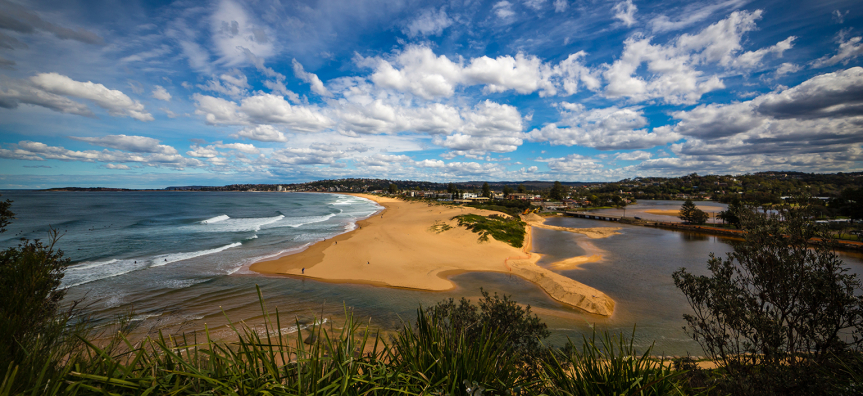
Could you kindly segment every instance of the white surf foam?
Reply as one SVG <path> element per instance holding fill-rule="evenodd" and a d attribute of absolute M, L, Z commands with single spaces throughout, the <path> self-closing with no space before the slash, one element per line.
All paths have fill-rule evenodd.
<path fill-rule="evenodd" d="M 253 272 L 248 269 L 252 264 L 259 262 L 278 258 L 305 250 L 312 243 L 307 243 L 294 248 L 286 249 L 280 251 L 272 254 L 263 255 L 246 259 L 241 262 L 238 266 L 228 269 L 226 273 L 228 275 L 232 275 L 242 270 L 241 274 L 252 274 Z"/>
<path fill-rule="evenodd" d="M 201 221 L 201 224 L 210 224 L 219 222 L 224 221 L 230 219 L 230 217 L 226 215 L 221 215 L 205 220 Z"/>
<path fill-rule="evenodd" d="M 229 218 L 213 223 L 202 223 L 205 227 L 202 229 L 207 232 L 241 232 L 260 231 L 261 227 L 275 223 L 285 218 L 284 214 L 278 216 L 262 218 Z M 201 231 L 200 227 L 196 227 L 195 231 Z"/>
<path fill-rule="evenodd" d="M 296 228 L 305 225 L 316 223 L 323 222 L 335 216 L 336 216 L 335 212 L 327 215 L 315 216 L 293 217 L 288 218 L 279 225 Z"/>
<path fill-rule="evenodd" d="M 80 270 L 87 269 L 115 263 L 119 260 L 115 259 L 110 260 L 97 262 L 84 262 L 74 266 L 68 268 L 67 271 Z"/>
<path fill-rule="evenodd" d="M 202 256 L 220 252 L 231 248 L 241 246 L 241 242 L 236 242 L 234 243 L 213 249 L 184 253 L 178 253 L 155 256 L 152 260 L 152 267 L 161 266 L 175 262 L 182 261 Z"/>
<path fill-rule="evenodd" d="M 108 261 L 96 263 L 90 263 L 89 265 L 69 267 L 63 279 L 61 287 L 66 288 L 78 286 L 99 280 L 126 274 L 131 272 L 153 267 L 163 266 L 172 263 L 186 260 L 206 255 L 217 253 L 235 247 L 241 246 L 241 243 L 237 242 L 231 244 L 212 249 L 193 252 L 176 253 L 154 256 L 149 258 L 135 259 L 113 259 Z"/>

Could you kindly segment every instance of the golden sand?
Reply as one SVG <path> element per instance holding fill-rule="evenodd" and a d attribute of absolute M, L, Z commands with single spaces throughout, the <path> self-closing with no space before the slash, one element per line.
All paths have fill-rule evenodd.
<path fill-rule="evenodd" d="M 453 207 L 406 201 L 370 195 L 354 194 L 374 201 L 385 207 L 383 211 L 357 223 L 356 230 L 317 243 L 302 252 L 270 261 L 255 263 L 249 268 L 256 272 L 308 278 L 330 282 L 360 283 L 391 287 L 439 291 L 452 289 L 456 286 L 446 277 L 465 272 L 480 271 L 512 273 L 538 285 L 555 300 L 599 315 L 612 315 L 615 302 L 601 291 L 536 265 L 541 255 L 530 252 L 529 237 L 524 249 L 520 249 L 490 238 L 487 242 L 479 242 L 477 234 L 458 226 L 454 216 L 465 214 L 489 215 L 495 212 L 466 207 Z"/>

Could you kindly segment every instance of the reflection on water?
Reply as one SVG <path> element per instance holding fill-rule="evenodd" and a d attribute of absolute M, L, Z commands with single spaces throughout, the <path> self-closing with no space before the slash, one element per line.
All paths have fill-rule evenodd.
<path fill-rule="evenodd" d="M 686 241 L 703 241 L 708 240 L 711 236 L 704 234 L 688 232 L 683 232 L 681 233 L 680 234 L 681 238 Z"/>

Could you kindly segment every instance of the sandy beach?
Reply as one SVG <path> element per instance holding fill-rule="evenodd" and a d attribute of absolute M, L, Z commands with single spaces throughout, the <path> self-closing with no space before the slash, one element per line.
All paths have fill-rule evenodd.
<path fill-rule="evenodd" d="M 454 216 L 465 214 L 487 215 L 497 213 L 468 207 L 452 207 L 407 201 L 370 195 L 352 194 L 375 201 L 386 209 L 366 219 L 359 221 L 355 230 L 315 244 L 304 251 L 277 259 L 253 264 L 249 269 L 261 273 L 310 278 L 330 282 L 362 283 L 380 286 L 436 291 L 449 290 L 456 286 L 446 277 L 465 272 L 485 271 L 515 274 L 539 286 L 553 299 L 591 313 L 608 316 L 614 312 L 614 301 L 603 292 L 537 265 L 540 255 L 530 251 L 530 231 L 524 248 L 520 249 L 493 239 L 479 243 L 477 234 L 458 226 Z M 560 267 L 570 269 L 579 263 L 596 261 L 602 257 L 589 257 L 585 259 L 575 258 Z M 601 226 L 588 234 L 592 237 L 612 236 L 616 230 L 603 230 Z M 449 226 L 449 230 L 441 231 L 443 223 Z"/>

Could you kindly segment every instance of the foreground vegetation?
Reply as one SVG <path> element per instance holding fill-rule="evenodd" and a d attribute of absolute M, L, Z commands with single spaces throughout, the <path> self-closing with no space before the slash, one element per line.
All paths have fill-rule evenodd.
<path fill-rule="evenodd" d="M 556 348 L 544 343 L 550 332 L 540 318 L 508 297 L 485 292 L 479 301 L 447 300 L 417 312 L 416 321 L 403 323 L 400 330 L 385 338 L 354 319 L 349 311 L 341 328 L 296 324 L 296 333 L 287 333 L 278 312 L 269 313 L 259 289 L 264 328 L 231 325 L 235 341 L 213 340 L 209 331 L 133 339 L 124 320 L 108 328 L 95 328 L 77 309 L 59 304 L 64 292 L 58 286 L 69 260 L 53 249 L 56 233 L 48 243 L 26 241 L 0 254 L 0 279 L 6 292 L 0 295 L 0 395 L 190 395 L 207 394 L 244 395 L 658 395 L 678 394 L 757 395 L 860 394 L 863 389 L 863 300 L 860 281 L 846 270 L 831 248 L 830 235 L 809 222 L 808 208 L 784 207 L 773 213 L 737 212 L 747 236 L 726 259 L 710 257 L 707 276 L 696 276 L 682 269 L 674 274 L 675 285 L 685 294 L 694 311 L 684 316 L 688 331 L 719 367 L 703 370 L 687 357 L 670 362 L 652 357 L 652 347 L 637 353 L 631 336 L 600 332 Z M 496 237 L 493 224 L 509 227 L 514 220 L 466 216 L 459 218 L 484 236 Z M 0 204 L 0 233 L 13 216 L 8 202 Z M 805 244 L 813 236 L 824 242 L 810 249 Z"/>

